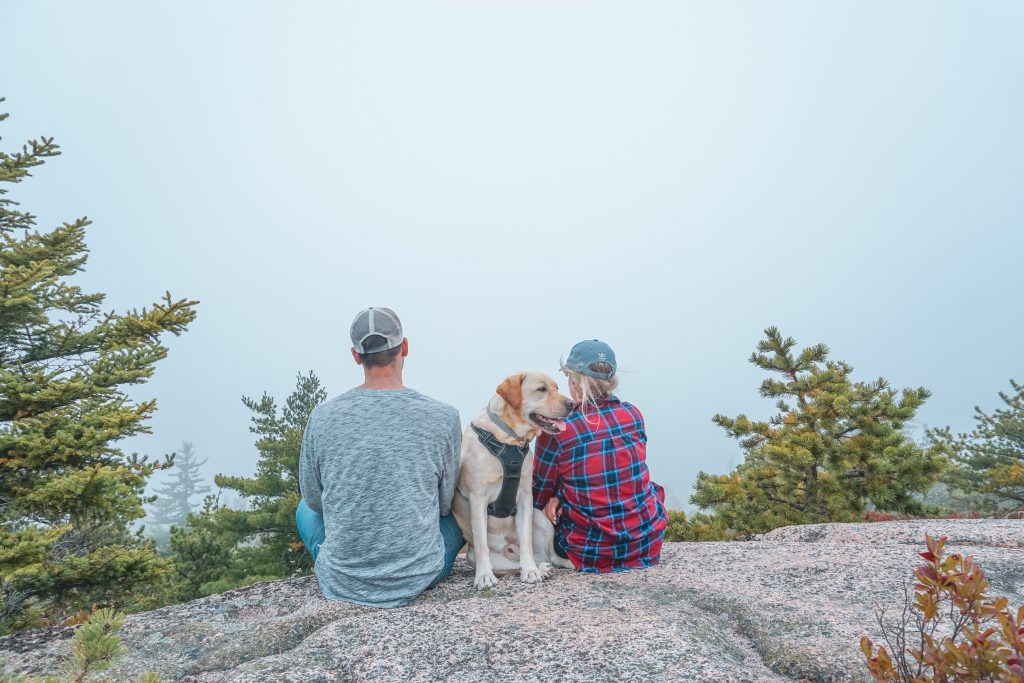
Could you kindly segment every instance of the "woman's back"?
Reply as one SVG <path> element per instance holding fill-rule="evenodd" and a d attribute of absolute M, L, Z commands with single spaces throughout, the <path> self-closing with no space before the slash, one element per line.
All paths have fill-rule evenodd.
<path fill-rule="evenodd" d="M 642 414 L 635 406 L 611 396 L 573 412 L 566 421 L 567 429 L 558 435 L 543 435 L 537 440 L 534 485 L 534 496 L 540 508 L 555 494 L 561 504 L 561 516 L 555 535 L 575 565 L 585 571 L 614 571 L 657 564 L 664 529 L 667 525 L 662 488 L 651 482 L 646 462 L 646 436 Z"/>

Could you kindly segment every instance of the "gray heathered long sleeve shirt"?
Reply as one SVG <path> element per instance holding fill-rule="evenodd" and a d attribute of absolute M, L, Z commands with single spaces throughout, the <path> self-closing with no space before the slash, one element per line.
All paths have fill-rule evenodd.
<path fill-rule="evenodd" d="M 430 584 L 442 568 L 444 546 L 439 527 L 439 516 L 448 514 L 459 471 L 461 439 L 460 417 L 456 409 L 412 390 L 368 390 L 356 388 L 325 402 L 312 411 L 302 442 L 299 469 L 300 493 L 309 507 L 323 515 L 326 535 L 314 568 L 324 597 L 378 607 L 392 607 L 407 604 Z"/>

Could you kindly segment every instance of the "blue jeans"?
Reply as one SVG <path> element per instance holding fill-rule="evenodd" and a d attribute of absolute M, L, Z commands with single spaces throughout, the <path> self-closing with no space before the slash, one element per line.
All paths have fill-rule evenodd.
<path fill-rule="evenodd" d="M 315 562 L 326 536 L 323 516 L 310 508 L 304 500 L 300 500 L 296 513 L 296 524 L 299 535 Z M 444 553 L 443 566 L 438 574 L 428 587 L 432 588 L 438 584 L 451 573 L 455 559 L 465 542 L 458 524 L 452 515 L 448 514 L 439 518 L 439 525 L 444 544 Z"/>

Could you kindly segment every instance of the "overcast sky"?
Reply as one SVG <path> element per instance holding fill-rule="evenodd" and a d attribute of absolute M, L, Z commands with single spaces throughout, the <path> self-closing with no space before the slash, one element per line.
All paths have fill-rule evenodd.
<path fill-rule="evenodd" d="M 152 303 L 166 291 L 201 300 L 198 320 L 136 396 L 159 400 L 152 435 L 126 445 L 157 456 L 190 439 L 210 473 L 251 473 L 257 458 L 242 395 L 286 397 L 299 371 L 315 370 L 333 396 L 362 381 L 349 355 L 348 327 L 355 312 L 370 305 L 395 308 L 411 342 L 406 384 L 456 406 L 468 422 L 505 375 L 524 369 L 557 372 L 559 358 L 579 339 L 601 337 L 616 349 L 622 374 L 620 394 L 647 415 L 652 476 L 685 501 L 698 471 L 723 472 L 742 458 L 738 446 L 709 420 L 717 412 L 767 417 L 774 408 L 756 394 L 762 374 L 746 361 L 766 326 L 774 324 L 803 344 L 824 342 L 865 381 L 884 375 L 896 386 L 925 386 L 935 394 L 919 413 L 920 423 L 968 428 L 974 404 L 992 406 L 1010 377 L 1024 379 L 1021 257 L 1024 239 L 1024 2 L 611 2 L 546 0 L 437 2 L 51 2 L 2 0 L 0 90 L 11 118 L 0 129 L 6 151 L 31 136 L 53 135 L 65 150 L 13 193 L 47 227 L 88 214 L 91 258 L 79 282 L 119 310 Z"/>

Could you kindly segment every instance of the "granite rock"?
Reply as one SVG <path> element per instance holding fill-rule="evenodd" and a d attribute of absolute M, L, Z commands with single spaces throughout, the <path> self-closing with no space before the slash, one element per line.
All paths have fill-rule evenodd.
<path fill-rule="evenodd" d="M 875 606 L 902 606 L 904 585 L 910 581 L 925 532 L 949 538 L 948 551 L 974 555 L 990 578 L 995 593 L 1008 596 L 1013 604 L 1024 604 L 1024 520 L 937 520 L 927 521 L 813 525 L 778 529 L 750 542 L 666 544 L 659 567 L 599 576 L 557 570 L 541 585 L 526 585 L 514 577 L 503 578 L 497 587 L 480 593 L 472 588 L 472 569 L 460 559 L 451 578 L 402 609 L 380 610 L 323 600 L 312 576 L 269 582 L 129 617 L 122 634 L 131 653 L 112 675 L 118 681 L 150 669 L 173 681 L 450 681 L 867 681 L 857 643 L 863 633 L 878 639 Z M 20 633 L 0 639 L 0 673 L 36 674 L 56 671 L 73 631 L 64 629 Z"/>

